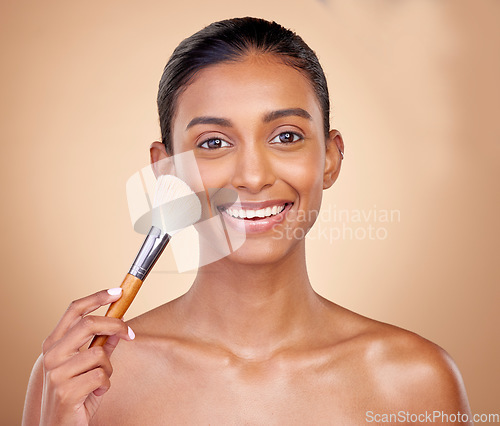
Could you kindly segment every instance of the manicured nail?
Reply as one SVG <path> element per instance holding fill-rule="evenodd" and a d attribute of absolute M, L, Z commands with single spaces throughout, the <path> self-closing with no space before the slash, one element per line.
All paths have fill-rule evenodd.
<path fill-rule="evenodd" d="M 116 295 L 121 294 L 122 290 L 123 289 L 119 287 L 117 288 L 111 288 L 107 290 L 108 294 L 111 295 Z"/>
<path fill-rule="evenodd" d="M 128 334 L 131 340 L 133 340 L 135 338 L 135 334 L 131 328 L 129 326 L 128 328 Z"/>

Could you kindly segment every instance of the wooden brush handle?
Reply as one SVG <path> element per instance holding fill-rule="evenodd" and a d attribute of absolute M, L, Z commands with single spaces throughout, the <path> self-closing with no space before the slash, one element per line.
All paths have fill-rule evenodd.
<path fill-rule="evenodd" d="M 105 315 L 107 317 L 118 318 L 122 318 L 134 299 L 140 288 L 143 282 L 142 280 L 130 274 L 127 274 L 120 287 L 122 288 L 122 296 L 115 302 L 111 303 Z M 95 335 L 89 347 L 90 348 L 94 346 L 103 346 L 109 336 L 101 335 Z"/>

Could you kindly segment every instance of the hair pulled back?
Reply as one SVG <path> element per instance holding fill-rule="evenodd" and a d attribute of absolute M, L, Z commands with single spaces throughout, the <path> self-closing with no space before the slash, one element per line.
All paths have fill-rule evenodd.
<path fill-rule="evenodd" d="M 171 130 L 177 100 L 182 91 L 187 87 L 198 72 L 210 66 L 226 62 L 239 61 L 252 54 L 271 54 L 285 64 L 295 68 L 308 78 L 315 92 L 322 110 L 323 115 L 325 138 L 329 131 L 329 115 L 330 105 L 327 84 L 325 76 L 316 54 L 296 33 L 276 23 L 257 18 L 245 17 L 225 20 L 213 23 L 182 41 L 174 51 L 165 68 L 159 84 L 159 90 L 157 99 L 162 140 L 168 154 L 173 154 Z"/>

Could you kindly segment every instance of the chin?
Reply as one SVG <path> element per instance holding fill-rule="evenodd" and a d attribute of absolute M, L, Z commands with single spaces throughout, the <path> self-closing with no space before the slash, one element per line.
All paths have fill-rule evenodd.
<path fill-rule="evenodd" d="M 256 238 L 252 236 L 245 240 L 242 246 L 225 256 L 223 260 L 232 264 L 255 265 L 264 265 L 277 264 L 286 260 L 290 260 L 290 256 L 295 252 L 300 251 L 300 247 L 304 245 L 304 239 L 300 240 L 293 240 L 269 236 L 265 238 Z"/>

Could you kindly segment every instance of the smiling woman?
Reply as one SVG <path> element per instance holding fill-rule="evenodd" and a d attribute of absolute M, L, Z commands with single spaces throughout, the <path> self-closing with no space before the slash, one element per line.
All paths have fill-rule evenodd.
<path fill-rule="evenodd" d="M 93 310 L 120 297 L 119 290 L 103 291 L 74 302 L 44 345 L 44 352 L 35 366 L 27 396 L 24 424 L 91 424 L 96 425 L 183 424 L 365 424 L 368 413 L 435 412 L 471 414 L 459 372 L 446 352 L 417 334 L 355 314 L 318 295 L 311 286 L 305 262 L 305 236 L 313 224 L 321 205 L 323 191 L 333 185 L 339 175 L 344 148 L 340 132 L 329 127 L 329 101 L 325 77 L 314 52 L 295 34 L 277 24 L 251 17 L 214 23 L 181 43 L 165 68 L 158 96 L 162 141 L 151 145 L 151 162 L 156 175 L 162 175 L 161 160 L 178 153 L 193 151 L 205 188 L 227 188 L 237 192 L 238 202 L 219 206 L 225 224 L 246 237 L 244 244 L 226 257 L 200 267 L 191 289 L 183 296 L 127 322 L 87 315 Z M 106 347 L 78 350 L 95 334 L 110 335 Z M 285 238 L 282 229 L 292 230 L 287 234 L 301 237 Z M 201 244 L 200 251 L 211 249 Z"/>

